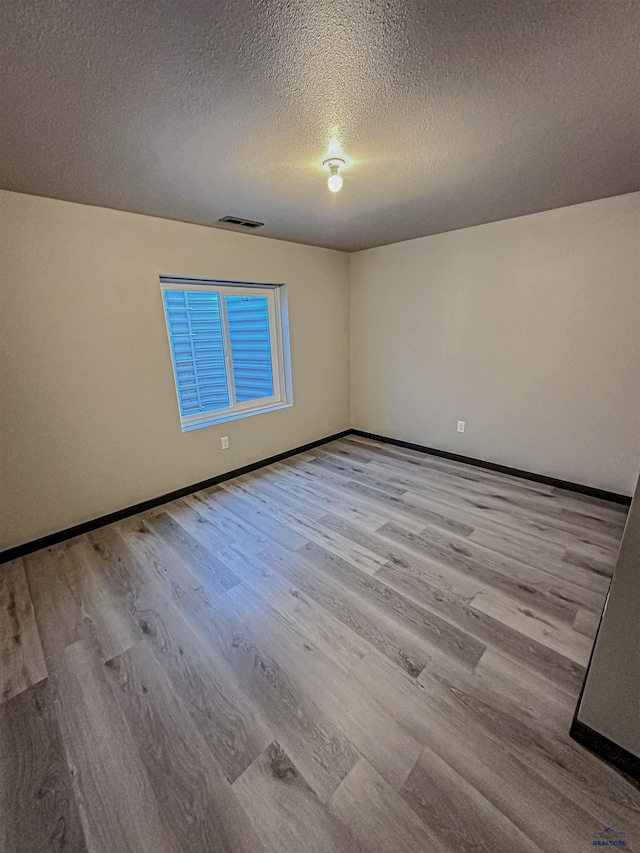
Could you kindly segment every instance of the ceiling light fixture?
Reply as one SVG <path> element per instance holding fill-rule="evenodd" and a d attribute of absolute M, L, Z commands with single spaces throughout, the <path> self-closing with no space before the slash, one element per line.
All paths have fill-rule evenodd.
<path fill-rule="evenodd" d="M 338 157 L 332 157 L 322 162 L 323 166 L 327 166 L 329 169 L 331 174 L 328 180 L 328 187 L 333 193 L 337 192 L 342 188 L 343 180 L 339 173 L 340 167 L 345 165 L 345 159 Z"/>

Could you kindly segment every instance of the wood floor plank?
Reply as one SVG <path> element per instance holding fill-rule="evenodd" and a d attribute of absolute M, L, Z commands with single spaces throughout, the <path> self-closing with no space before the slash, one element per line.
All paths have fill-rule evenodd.
<path fill-rule="evenodd" d="M 544 498 L 552 493 L 551 487 L 462 463 L 455 462 L 421 453 L 415 456 L 407 456 L 403 452 L 395 453 L 396 448 L 369 447 L 372 477 L 376 471 L 379 477 L 409 491 L 429 492 L 432 498 L 447 502 L 456 503 L 460 497 L 467 496 L 472 499 L 481 499 L 485 494 L 490 495 L 496 493 L 504 498 Z M 473 508 L 470 502 L 467 508 Z"/>
<path fill-rule="evenodd" d="M 298 503 L 295 509 L 288 507 L 281 502 L 278 494 L 252 489 L 248 486 L 240 486 L 238 490 L 240 494 L 250 495 L 277 518 L 292 529 L 304 536 L 305 540 L 314 542 L 372 574 L 386 562 L 379 554 L 319 522 L 317 514 L 307 515 L 304 504 Z"/>
<path fill-rule="evenodd" d="M 321 448 L 315 452 L 316 458 L 312 464 L 332 472 L 349 481 L 359 483 L 378 490 L 383 490 L 386 494 L 398 497 L 403 495 L 406 491 L 406 487 L 393 484 L 389 484 L 372 474 L 366 465 L 361 465 L 355 462 L 334 457 L 328 450 Z"/>
<path fill-rule="evenodd" d="M 378 453 L 374 458 L 379 461 L 374 467 L 385 480 L 392 478 L 400 485 L 411 491 L 427 496 L 434 509 L 450 515 L 453 519 L 495 534 L 498 530 L 504 536 L 505 530 L 504 525 L 496 524 L 488 513 L 480 507 L 474 505 L 463 499 L 469 496 L 469 484 L 474 484 L 474 479 L 469 479 L 469 475 L 457 478 L 457 487 L 450 490 L 438 489 L 439 473 L 426 468 L 427 476 L 424 467 L 401 463 Z M 534 540 L 541 551 L 561 553 L 563 546 L 547 542 L 536 536 Z M 491 486 L 482 480 L 477 493 L 482 495 L 483 490 Z M 530 551 L 526 550 L 527 557 L 532 557 Z M 512 533 L 527 536 L 518 531 Z"/>
<path fill-rule="evenodd" d="M 457 569 L 476 577 L 485 575 L 489 585 L 567 621 L 571 621 L 579 607 L 598 608 L 602 600 L 603 587 L 596 590 L 574 582 L 564 573 L 560 577 L 549 570 L 549 562 L 539 568 L 507 556 L 494 549 L 495 540 L 486 545 L 470 540 L 459 540 L 452 536 L 442 536 L 436 529 L 427 527 L 418 535 L 407 533 L 396 525 L 391 525 L 380 531 L 404 542 L 410 547 L 427 557 L 445 561 Z"/>
<path fill-rule="evenodd" d="M 59 709 L 58 719 L 66 752 L 71 769 L 88 849 L 94 853 L 147 853 L 169 853 L 175 849 L 162 824 L 159 807 L 135 743 L 115 699 L 104 669 L 84 639 L 61 651 L 55 671 L 56 703 Z"/>
<path fill-rule="evenodd" d="M 290 622 L 308 635 L 311 640 L 327 649 L 330 659 L 347 674 L 371 649 L 371 645 L 301 590 L 299 586 L 291 582 L 258 556 L 244 555 L 239 549 L 229 548 L 220 550 L 220 556 L 241 575 L 249 590 L 260 597 L 268 608 L 274 613 Z"/>
<path fill-rule="evenodd" d="M 277 490 L 278 496 L 286 496 L 292 504 L 299 500 L 305 501 L 307 505 L 317 506 L 318 518 L 328 512 L 334 512 L 338 510 L 342 516 L 359 524 L 369 530 L 375 530 L 386 521 L 384 516 L 371 510 L 345 503 L 344 498 L 329 488 L 324 491 L 312 486 L 313 479 L 303 477 L 299 470 L 280 462 L 273 466 L 274 475 L 269 482 L 272 490 Z"/>
<path fill-rule="evenodd" d="M 215 553 L 216 548 L 226 544 L 241 544 L 244 550 L 250 553 L 257 553 L 267 547 L 272 540 L 266 535 L 249 524 L 219 503 L 212 505 L 209 501 L 207 492 L 186 496 L 176 504 L 176 509 L 169 507 L 168 512 L 182 524 L 185 508 L 191 511 L 188 517 L 191 522 L 197 522 L 199 529 L 207 531 L 207 540 L 211 549 Z M 196 538 L 200 538 L 191 526 L 191 531 Z"/>
<path fill-rule="evenodd" d="M 368 536 L 342 520 L 326 517 L 318 522 L 368 543 L 370 548 L 376 548 L 387 561 L 395 564 L 398 559 L 406 561 L 405 557 L 392 547 L 391 543 L 425 558 L 421 561 L 427 565 L 435 563 L 445 571 L 453 587 L 459 590 L 462 595 L 469 595 L 472 589 L 495 589 L 500 590 L 569 622 L 573 621 L 579 606 L 590 603 L 589 595 L 580 588 L 576 589 L 557 581 L 554 577 L 532 567 L 526 567 L 517 561 L 478 545 L 466 539 L 442 532 L 437 528 L 425 527 L 419 535 L 405 530 L 393 522 L 383 525 L 376 533 Z"/>
<path fill-rule="evenodd" d="M 600 621 L 600 614 L 591 611 L 586 609 L 580 609 L 576 615 L 573 625 L 574 630 L 585 636 L 591 640 L 594 640 Z"/>
<path fill-rule="evenodd" d="M 279 463 L 316 492 L 339 502 L 339 506 L 345 506 L 365 514 L 367 520 L 372 529 L 376 529 L 391 518 L 401 523 L 408 529 L 413 529 L 419 533 L 424 525 L 423 521 L 405 513 L 401 507 L 397 508 L 388 504 L 382 507 L 376 502 L 376 498 L 354 492 L 349 489 L 349 480 L 307 463 L 301 462 L 296 457 Z"/>
<path fill-rule="evenodd" d="M 352 631 L 392 660 L 415 678 L 430 659 L 430 646 L 414 635 L 391 614 L 353 594 L 328 573 L 311 570 L 301 554 L 290 555 L 273 545 L 260 555 L 264 561 L 302 590 L 312 599 Z"/>
<path fill-rule="evenodd" d="M 251 820 L 256 831 L 271 853 L 287 853 L 297 851 L 308 853 L 331 853 L 341 851 L 348 853 L 366 853 L 345 823 L 338 819 L 321 803 L 296 766 L 280 744 L 274 741 L 233 785 L 233 789 Z"/>
<path fill-rule="evenodd" d="M 466 477 L 464 481 L 465 492 L 480 495 L 483 500 L 488 497 L 509 507 L 517 507 L 531 514 L 552 517 L 561 513 L 568 527 L 574 525 L 609 535 L 614 532 L 616 536 L 621 534 L 625 516 L 613 509 L 594 506 L 587 507 L 583 502 L 575 501 L 570 492 L 554 493 L 552 488 L 544 493 L 522 486 L 521 482 L 514 479 L 500 480 L 485 478 L 479 480 Z M 440 470 L 428 479 L 435 484 L 460 489 L 460 473 L 446 473 Z M 388 460 L 378 456 L 376 460 L 370 467 L 370 473 L 390 467 Z M 404 466 L 405 476 L 412 476 L 411 466 Z M 418 484 L 422 487 L 425 478 L 418 478 Z"/>
<path fill-rule="evenodd" d="M 296 550 L 305 544 L 306 539 L 298 533 L 277 519 L 275 515 L 266 512 L 263 506 L 258 502 L 246 496 L 241 497 L 229 490 L 219 487 L 207 491 L 209 505 L 214 511 L 219 506 L 226 508 L 234 515 L 246 522 L 250 523 L 253 528 L 263 533 L 275 542 L 290 550 Z"/>
<path fill-rule="evenodd" d="M 158 513 L 148 520 L 148 524 L 184 561 L 194 578 L 212 592 L 221 594 L 238 583 L 239 579 L 227 565 L 208 549 L 204 546 L 174 519 L 166 513 Z"/>
<path fill-rule="evenodd" d="M 551 649 L 586 667 L 591 649 L 591 644 L 586 638 L 551 616 L 542 613 L 505 596 L 494 593 L 481 593 L 470 602 L 471 609 L 482 613 Z"/>
<path fill-rule="evenodd" d="M 411 490 L 427 496 L 431 507 L 459 522 L 472 525 L 474 529 L 469 538 L 494 550 L 519 560 L 527 565 L 532 565 L 579 583 L 585 580 L 584 573 L 575 572 L 573 578 L 568 576 L 562 561 L 567 545 L 566 537 L 551 532 L 553 542 L 549 538 L 549 531 L 541 530 L 539 526 L 527 526 L 527 522 L 512 516 L 506 511 L 489 510 L 481 499 L 470 500 L 466 490 L 466 478 L 461 478 L 458 489 L 454 488 L 447 491 L 438 490 L 430 478 L 425 478 L 421 471 L 414 471 L 415 476 L 408 479 L 406 473 L 399 482 Z M 610 551 L 607 558 L 599 555 L 607 577 L 611 574 L 615 560 L 615 553 Z M 593 546 L 587 546 L 574 539 L 572 547 L 589 549 Z M 597 559 L 585 553 L 583 559 Z M 602 586 L 598 585 L 594 588 L 600 593 Z"/>
<path fill-rule="evenodd" d="M 59 550 L 57 554 L 61 571 L 65 574 L 67 583 L 82 619 L 82 637 L 90 640 L 102 660 L 105 661 L 125 650 L 141 639 L 140 633 L 130 616 L 125 598 L 114 585 L 103 569 L 104 561 L 86 536 L 80 536 L 65 548 Z"/>
<path fill-rule="evenodd" d="M 523 714 L 538 721 L 542 725 L 548 725 L 566 734 L 567 728 L 567 720 L 572 717 L 575 709 L 575 692 L 565 690 L 544 675 L 495 649 L 488 648 L 473 672 L 473 678 L 485 686 L 496 696 L 506 697 L 510 702 L 518 705 Z"/>
<path fill-rule="evenodd" d="M 543 539 L 568 546 L 572 543 L 577 547 L 596 548 L 601 546 L 609 552 L 619 538 L 619 521 L 609 537 L 598 537 L 597 533 L 589 528 L 588 523 L 576 529 L 570 529 L 570 523 L 550 526 L 544 522 L 553 517 L 553 505 L 559 512 L 560 506 L 551 502 L 549 506 L 549 515 L 545 517 L 526 510 L 518 511 L 517 505 L 511 508 L 503 495 L 489 501 L 495 486 L 495 472 L 485 472 L 477 488 L 474 483 L 478 475 L 471 475 L 465 470 L 455 470 L 445 475 L 430 471 L 434 464 L 433 458 L 413 460 L 394 473 L 384 452 L 378 449 L 378 456 L 382 461 L 378 464 L 388 469 L 386 480 L 390 483 L 429 500 L 431 502 L 451 504 L 487 521 L 496 520 L 508 527 L 522 530 Z M 530 486 L 535 485 L 527 481 L 526 493 L 530 493 Z M 469 467 L 454 463 L 464 469 Z M 594 544 L 594 536 L 598 543 Z"/>
<path fill-rule="evenodd" d="M 212 554 L 217 554 L 220 548 L 241 543 L 245 553 L 256 553 L 268 546 L 270 540 L 262 534 L 256 534 L 249 526 L 237 521 L 231 513 L 216 511 L 199 494 L 186 497 L 167 506 L 166 514 L 177 523 Z"/>
<path fill-rule="evenodd" d="M 366 849 L 372 853 L 422 853 L 429 851 L 448 853 L 451 849 L 445 838 L 430 831 L 417 814 L 385 781 L 365 759 L 360 759 L 331 798 L 329 805 L 331 812 L 350 828 Z"/>
<path fill-rule="evenodd" d="M 413 471 L 422 470 L 425 479 L 437 479 L 437 474 L 442 473 L 455 476 L 460 480 L 473 483 L 483 483 L 490 488 L 496 482 L 522 489 L 526 492 L 548 494 L 553 491 L 551 486 L 497 471 L 491 470 L 468 463 L 463 463 L 414 449 L 386 444 L 360 436 L 350 435 L 340 440 L 337 444 L 343 444 L 349 447 L 354 446 L 360 450 L 365 450 L 383 462 L 392 461 L 411 465 Z"/>
<path fill-rule="evenodd" d="M 289 476 L 287 480 L 287 488 L 283 488 L 283 478 L 287 469 L 273 467 L 266 471 L 254 472 L 235 479 L 232 483 L 246 490 L 251 494 L 260 493 L 270 495 L 277 494 L 277 499 L 279 503 L 293 510 L 303 507 L 305 517 L 315 520 L 324 514 L 322 507 L 318 505 L 316 501 L 312 500 L 310 494 L 302 496 L 300 492 L 295 496 L 290 492 L 291 481 L 296 478 Z"/>
<path fill-rule="evenodd" d="M 342 448 L 357 447 L 361 458 L 368 459 L 374 463 L 369 469 L 371 474 L 380 469 L 395 470 L 413 478 L 412 482 L 420 488 L 432 486 L 451 487 L 453 492 L 476 493 L 483 497 L 490 496 L 505 500 L 531 512 L 539 511 L 555 517 L 561 511 L 566 521 L 576 523 L 590 530 L 598 529 L 598 525 L 610 525 L 615 539 L 620 535 L 625 522 L 627 509 L 618 504 L 513 476 L 438 457 L 418 451 L 408 451 L 403 448 L 385 447 L 372 443 L 367 445 L 357 444 L 358 437 L 351 437 L 332 443 L 324 448 L 328 453 L 343 452 Z M 576 517 L 571 519 L 572 512 Z"/>
<path fill-rule="evenodd" d="M 625 522 L 628 512 L 628 506 L 623 504 L 602 498 L 595 497 L 591 495 L 577 492 L 569 491 L 560 487 L 552 487 L 551 494 L 563 497 L 570 496 L 573 501 L 599 511 L 615 514 Z"/>
<path fill-rule="evenodd" d="M 336 466 L 327 466 L 329 471 L 333 471 L 344 477 L 345 487 L 348 492 L 367 497 L 385 506 L 393 507 L 404 515 L 409 516 L 426 524 L 430 523 L 445 530 L 449 530 L 461 536 L 469 536 L 474 528 L 469 524 L 457 521 L 445 512 L 439 512 L 434 510 L 433 506 L 427 506 L 420 496 L 410 493 L 406 489 L 402 489 L 398 492 L 389 487 L 387 482 L 361 476 L 356 479 L 348 479 L 346 472 L 344 476 Z M 324 465 L 323 460 L 317 459 L 318 465 Z"/>
<path fill-rule="evenodd" d="M 202 642 L 193 627 L 184 618 L 174 602 L 167 597 L 166 591 L 157 584 L 143 586 L 132 599 L 131 612 L 161 666 L 171 681 L 178 696 L 187 709 L 229 781 L 233 781 L 242 773 L 273 739 L 274 733 L 266 713 L 242 690 L 232 669 L 212 648 Z"/>
<path fill-rule="evenodd" d="M 306 559 L 319 570 L 337 578 L 342 586 L 357 594 L 361 600 L 364 600 L 404 623 L 411 633 L 472 666 L 476 664 L 484 650 L 484 645 L 431 610 L 427 610 L 379 580 L 377 575 L 373 577 L 358 571 L 350 564 L 319 546 L 308 544 L 302 550 Z"/>
<path fill-rule="evenodd" d="M 354 669 L 353 675 L 416 738 L 436 754 L 539 847 L 550 852 L 560 843 L 568 849 L 577 849 L 585 834 L 585 827 L 598 826 L 606 813 L 615 815 L 619 808 L 611 801 L 594 808 L 587 797 L 577 798 L 570 796 L 565 786 L 554 786 L 548 779 L 554 771 L 555 761 L 548 756 L 542 763 L 541 774 L 530 765 L 528 746 L 517 743 L 520 724 L 510 727 L 514 732 L 513 738 L 505 740 L 495 731 L 504 725 L 504 717 L 496 717 L 495 730 L 486 727 L 486 718 L 476 716 L 475 709 L 483 706 L 466 707 L 465 692 L 453 691 L 435 680 L 426 685 L 421 679 L 412 681 L 382 658 L 370 656 Z M 636 826 L 635 805 L 640 802 L 640 796 L 629 783 L 623 782 L 624 806 L 622 812 L 627 818 L 626 825 Z"/>
<path fill-rule="evenodd" d="M 281 613 L 270 607 L 251 589 L 243 585 L 234 589 L 229 595 L 235 613 L 260 636 L 267 651 L 297 687 L 304 686 L 318 708 L 330 719 L 334 720 L 360 754 L 367 758 L 392 787 L 401 788 L 420 754 L 420 745 L 406 733 L 334 662 L 332 645 L 324 642 L 311 625 L 293 624 Z"/>
<path fill-rule="evenodd" d="M 370 546 L 378 549 L 380 554 L 388 558 L 385 564 L 374 576 L 379 580 L 385 576 L 385 570 L 391 567 L 407 576 L 414 578 L 419 585 L 427 587 L 431 595 L 431 599 L 424 599 L 432 603 L 441 600 L 441 596 L 449 596 L 461 601 L 471 601 L 485 586 L 480 580 L 452 568 L 445 563 L 426 558 L 398 540 L 388 538 L 385 534 L 385 525 L 379 530 L 367 536 Z M 351 525 L 349 533 L 358 538 L 364 534 Z M 346 531 L 343 522 L 325 519 L 325 523 L 338 524 Z M 421 603 L 420 597 L 409 596 Z"/>
<path fill-rule="evenodd" d="M 24 567 L 23 560 L 19 559 L 0 568 L 0 661 L 0 703 L 11 698 L 47 677 L 47 670 Z"/>
<path fill-rule="evenodd" d="M 452 493 L 445 495 L 428 493 L 429 503 L 435 508 L 442 505 L 453 518 L 473 526 L 474 530 L 469 536 L 470 540 L 521 562 L 583 586 L 595 589 L 599 594 L 604 586 L 589 576 L 587 571 L 568 572 L 564 558 L 567 548 L 567 537 L 560 533 L 533 526 L 511 516 L 506 512 L 488 511 L 481 502 L 472 506 L 461 504 Z M 583 559 L 597 560 L 604 569 L 603 576 L 610 576 L 615 562 L 615 553 L 609 551 L 605 557 L 600 550 L 595 558 L 592 547 L 584 545 L 572 538 L 572 546 L 577 549 L 583 546 L 587 551 Z M 578 563 L 577 569 L 584 568 Z"/>
<path fill-rule="evenodd" d="M 0 706 L 0 850 L 16 853 L 88 853 L 72 786 L 71 774 L 68 767 L 54 710 L 51 690 L 48 680 L 43 680 Z"/>
<path fill-rule="evenodd" d="M 123 596 L 135 591 L 145 584 L 153 580 L 155 574 L 150 563 L 136 559 L 134 552 L 125 542 L 116 525 L 111 525 L 88 533 L 87 537 L 95 552 L 101 559 L 101 568 L 111 584 Z"/>
<path fill-rule="evenodd" d="M 499 738 L 504 748 L 577 806 L 587 809 L 599 821 L 610 821 L 613 816 L 618 823 L 640 827 L 640 795 L 610 766 L 605 764 L 567 737 L 572 711 L 566 714 L 563 725 L 557 726 L 547 718 L 542 723 L 532 720 L 510 695 L 497 695 L 487 682 L 463 673 L 454 678 L 442 667 L 439 672 L 434 669 L 422 673 L 419 682 L 425 686 L 427 696 L 440 696 L 455 715 L 462 708 L 463 714 L 470 716 L 490 738 Z"/>
<path fill-rule="evenodd" d="M 77 604 L 66 573 L 62 569 L 60 558 L 65 546 L 58 546 L 27 555 L 24 559 L 26 574 L 42 647 L 46 658 L 60 651 L 83 637 L 85 633 L 82 614 Z"/>
<path fill-rule="evenodd" d="M 615 561 L 613 557 L 607 562 L 601 561 L 603 572 L 599 577 L 581 565 L 571 566 L 565 561 L 566 550 L 563 546 L 552 543 L 547 543 L 555 550 L 551 552 L 539 548 L 538 542 L 544 542 L 511 530 L 507 532 L 503 527 L 499 533 L 478 528 L 469 536 L 469 540 L 520 562 L 525 566 L 532 566 L 542 570 L 560 581 L 589 590 L 591 601 L 599 601 L 606 592 Z"/>
<path fill-rule="evenodd" d="M 197 636 L 182 617 L 168 590 L 182 594 L 182 590 L 174 579 L 170 587 L 165 585 L 156 571 L 154 550 L 133 553 L 114 525 L 99 532 L 98 543 L 94 543 L 102 557 L 118 566 L 116 578 L 122 591 L 127 593 L 129 612 L 190 713 L 195 723 L 229 780 L 233 781 L 257 756 L 274 737 L 264 717 L 241 691 L 226 663 L 201 644 Z M 227 577 L 229 572 L 222 569 L 220 577 Z M 187 587 L 191 587 L 191 575 L 187 575 Z M 120 574 L 124 566 L 127 570 Z"/>
<path fill-rule="evenodd" d="M 600 589 L 606 589 L 614 567 L 615 559 L 613 554 L 609 560 L 599 559 L 576 550 L 566 549 L 563 556 L 563 563 L 569 566 L 574 566 L 586 570 L 588 573 L 602 578 L 604 582 L 600 585 Z"/>
<path fill-rule="evenodd" d="M 152 575 L 169 584 L 175 583 L 186 588 L 196 589 L 202 584 L 192 573 L 182 557 L 169 547 L 160 535 L 150 525 L 154 517 L 150 514 L 148 518 L 137 516 L 118 522 L 114 527 L 137 558 L 139 563 L 145 566 Z"/>
<path fill-rule="evenodd" d="M 583 526 L 572 526 L 553 516 L 529 512 L 497 499 L 486 498 L 480 495 L 463 495 L 461 499 L 465 505 L 488 514 L 494 519 L 498 519 L 507 526 L 532 533 L 540 538 L 570 547 L 590 549 L 596 554 L 610 555 L 616 548 L 619 538 L 615 532 L 606 535 Z M 413 504 L 416 510 L 427 511 L 432 504 L 431 495 L 413 489 L 405 491 L 404 500 Z M 459 494 L 454 485 L 447 489 L 447 494 Z"/>
<path fill-rule="evenodd" d="M 314 700 L 313 691 L 308 691 L 284 669 L 270 652 L 269 638 L 259 631 L 256 636 L 227 600 L 232 591 L 218 602 L 209 600 L 204 594 L 188 594 L 180 597 L 180 607 L 191 620 L 202 638 L 231 668 L 243 693 L 262 710 L 281 744 L 296 761 L 308 782 L 321 800 L 325 802 L 360 755 L 343 730 L 328 714 L 324 713 Z"/>
<path fill-rule="evenodd" d="M 160 808 L 160 817 L 167 836 L 172 839 L 172 850 L 193 853 L 263 853 L 264 848 L 207 744 L 144 640 L 139 644 L 105 664 L 117 701 L 130 729 Z"/>
<path fill-rule="evenodd" d="M 425 608 L 433 611 L 482 645 L 494 648 L 525 663 L 550 679 L 563 688 L 577 694 L 583 681 L 585 672 L 584 666 L 556 649 L 518 631 L 526 623 L 520 620 L 514 628 L 512 616 L 507 624 L 477 608 L 472 608 L 470 603 L 457 596 L 450 596 L 429 587 L 422 578 L 406 571 L 404 567 L 389 564 L 377 573 L 375 577 Z"/>
<path fill-rule="evenodd" d="M 386 524 L 375 531 L 369 532 L 338 516 L 331 514 L 327 514 L 318 520 L 317 524 L 335 531 L 340 531 L 344 537 L 361 544 L 378 554 L 382 561 L 382 567 L 389 563 L 429 574 L 430 580 L 436 589 L 440 585 L 449 592 L 455 591 L 464 597 L 472 597 L 484 587 L 476 579 L 459 572 L 451 571 L 447 565 L 439 566 L 432 560 L 425 560 L 422 555 L 416 556 L 412 549 L 408 548 L 409 543 L 386 536 Z"/>
<path fill-rule="evenodd" d="M 559 518 L 571 526 L 575 525 L 589 530 L 593 530 L 610 537 L 617 541 L 622 534 L 626 518 L 618 513 L 602 511 L 599 507 L 593 506 L 588 510 L 585 505 L 576 503 L 570 498 L 556 493 L 547 504 L 549 514 L 554 514 L 555 499 L 560 497 L 560 505 Z M 522 503 L 523 508 L 527 508 L 527 504 Z"/>
<path fill-rule="evenodd" d="M 491 853 L 536 853 L 542 849 L 529 838 L 500 811 L 433 751 L 426 747 L 401 792 L 406 802 L 431 830 L 433 835 L 446 844 L 446 849 L 466 853 L 470 850 Z"/>

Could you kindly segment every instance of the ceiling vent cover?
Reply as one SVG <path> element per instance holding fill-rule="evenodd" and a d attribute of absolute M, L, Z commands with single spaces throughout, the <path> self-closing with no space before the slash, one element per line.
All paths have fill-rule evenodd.
<path fill-rule="evenodd" d="M 251 229 L 255 229 L 263 226 L 265 223 L 232 216 L 224 216 L 217 222 Z"/>

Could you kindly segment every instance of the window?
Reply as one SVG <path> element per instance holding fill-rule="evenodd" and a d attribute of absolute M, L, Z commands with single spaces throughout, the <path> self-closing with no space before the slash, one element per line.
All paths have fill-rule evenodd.
<path fill-rule="evenodd" d="M 186 431 L 292 405 L 285 286 L 261 285 L 160 277 L 182 429 Z"/>

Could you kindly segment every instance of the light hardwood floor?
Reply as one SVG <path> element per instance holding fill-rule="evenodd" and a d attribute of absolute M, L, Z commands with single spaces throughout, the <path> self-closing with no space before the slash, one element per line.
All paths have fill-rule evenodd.
<path fill-rule="evenodd" d="M 412 451 L 350 437 L 0 567 L 0 849 L 8 853 L 50 851 L 244 853 L 422 853 L 426 851 L 576 851 L 592 849 L 593 834 L 608 827 L 627 833 L 628 850 L 640 850 L 640 791 L 635 785 L 569 739 L 568 732 L 627 512 L 617 505 Z"/>

